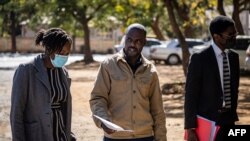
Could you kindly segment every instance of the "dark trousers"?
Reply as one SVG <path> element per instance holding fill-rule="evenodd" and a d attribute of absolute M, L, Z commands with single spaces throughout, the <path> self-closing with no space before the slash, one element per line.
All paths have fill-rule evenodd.
<path fill-rule="evenodd" d="M 152 136 L 150 137 L 143 138 L 129 139 L 112 139 L 105 137 L 104 137 L 103 141 L 154 141 L 154 137 Z"/>

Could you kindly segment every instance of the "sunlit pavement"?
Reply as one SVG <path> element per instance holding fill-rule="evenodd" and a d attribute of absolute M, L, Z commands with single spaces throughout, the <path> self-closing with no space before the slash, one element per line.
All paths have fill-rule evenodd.
<path fill-rule="evenodd" d="M 32 59 L 38 55 L 39 54 L 33 54 L 35 53 L 29 54 L 21 54 L 15 53 L 17 54 L 7 53 L 0 53 L 0 69 L 11 69 L 16 68 L 19 64 L 28 62 L 32 60 Z M 71 63 L 76 61 L 81 60 L 85 57 L 84 56 L 83 54 L 71 54 L 68 61 L 67 62 L 66 66 L 67 65 Z M 93 56 L 94 60 L 99 62 L 103 61 L 106 57 L 111 56 L 111 54 L 103 55 L 97 54 L 93 54 Z"/>

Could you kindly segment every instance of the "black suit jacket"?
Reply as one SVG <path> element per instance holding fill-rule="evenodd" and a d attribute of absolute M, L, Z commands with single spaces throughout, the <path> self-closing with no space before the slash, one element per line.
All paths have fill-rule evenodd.
<path fill-rule="evenodd" d="M 196 115 L 199 115 L 211 120 L 215 121 L 219 125 L 223 125 L 232 124 L 239 119 L 236 112 L 238 96 L 239 78 L 239 58 L 238 54 L 231 50 L 230 49 L 228 54 L 230 67 L 231 93 L 231 103 L 232 107 L 230 111 L 226 112 L 220 112 L 222 107 L 223 99 L 222 100 L 223 93 L 221 85 L 219 70 L 217 61 L 214 50 L 211 46 L 198 53 L 193 54 L 189 63 L 186 83 L 185 92 L 185 101 L 184 105 L 185 117 L 185 124 L 184 129 L 192 128 L 196 128 L 197 124 L 196 123 Z"/>

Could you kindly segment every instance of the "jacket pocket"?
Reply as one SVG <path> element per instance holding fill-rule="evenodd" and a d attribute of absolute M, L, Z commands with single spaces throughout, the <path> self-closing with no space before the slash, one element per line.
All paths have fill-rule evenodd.
<path fill-rule="evenodd" d="M 39 136 L 42 134 L 40 130 L 39 131 L 39 126 L 38 122 L 33 122 L 35 123 L 26 123 L 25 126 L 25 130 L 26 140 L 29 141 L 40 141 L 41 137 Z"/>
<path fill-rule="evenodd" d="M 140 94 L 144 97 L 148 97 L 149 96 L 149 92 L 150 88 L 151 80 L 150 76 L 143 76 L 139 77 L 137 81 L 138 81 L 138 88 L 140 92 Z"/>
<path fill-rule="evenodd" d="M 114 93 L 126 93 L 129 89 L 128 84 L 127 86 L 128 82 L 128 77 L 124 75 L 114 74 L 112 75 L 111 76 L 111 94 Z"/>

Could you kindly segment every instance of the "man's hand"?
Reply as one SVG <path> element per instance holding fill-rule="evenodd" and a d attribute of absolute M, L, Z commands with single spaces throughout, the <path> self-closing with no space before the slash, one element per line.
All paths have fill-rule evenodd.
<path fill-rule="evenodd" d="M 106 124 L 101 123 L 101 126 L 106 133 L 109 134 L 113 134 L 115 132 L 117 131 L 111 129 L 106 126 L 104 125 Z"/>
<path fill-rule="evenodd" d="M 187 129 L 188 136 L 188 140 L 186 141 L 199 141 L 198 137 L 196 133 L 195 129 Z"/>

